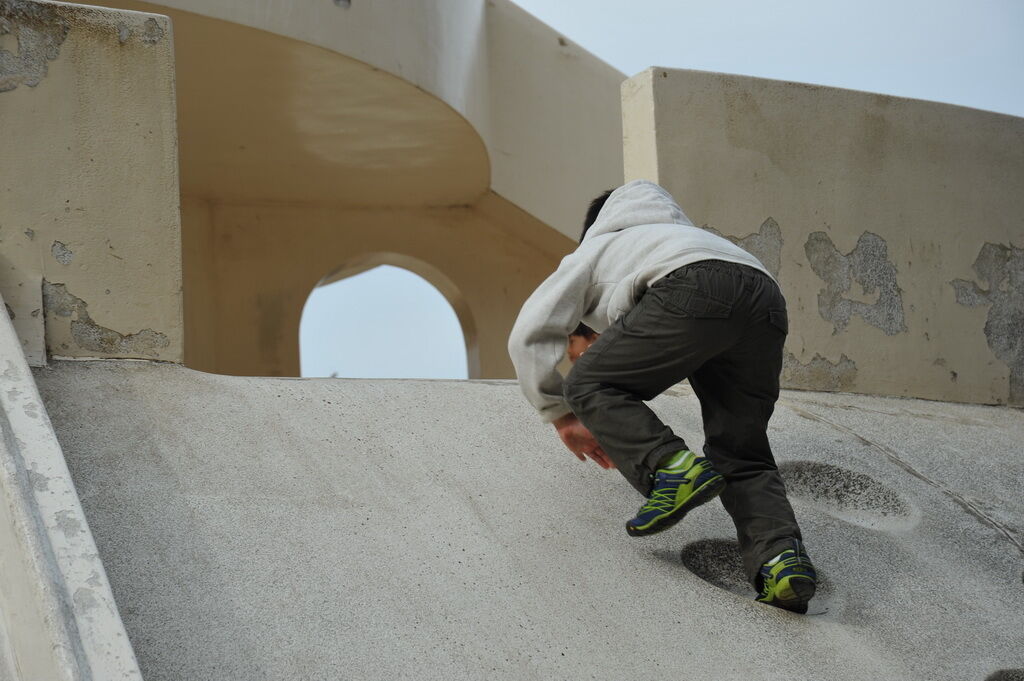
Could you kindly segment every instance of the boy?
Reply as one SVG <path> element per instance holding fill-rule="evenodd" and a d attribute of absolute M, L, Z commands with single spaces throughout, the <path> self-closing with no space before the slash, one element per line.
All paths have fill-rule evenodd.
<path fill-rule="evenodd" d="M 788 329 L 785 301 L 777 284 L 758 260 L 727 240 L 694 227 L 667 191 L 640 179 L 597 197 L 590 205 L 579 245 L 525 302 L 509 339 L 509 349 L 523 392 L 545 420 L 553 424 L 564 444 L 580 459 L 589 457 L 604 468 L 616 468 L 648 500 L 625 525 L 630 536 L 643 536 L 667 529 L 696 507 L 720 495 L 735 524 L 747 574 L 764 603 L 803 614 L 816 588 L 816 577 L 765 434 L 778 395 L 783 346 Z M 695 454 L 644 403 L 687 377 L 701 405 L 706 441 L 703 457 Z M 571 373 L 564 380 L 555 368 L 565 353 L 565 339 L 581 322 L 601 334 L 578 355 Z"/>

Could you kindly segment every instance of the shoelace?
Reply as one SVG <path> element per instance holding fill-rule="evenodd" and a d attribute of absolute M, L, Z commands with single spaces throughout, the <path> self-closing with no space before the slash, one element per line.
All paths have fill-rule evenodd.
<path fill-rule="evenodd" d="M 675 503 L 675 495 L 677 491 L 678 485 L 676 487 L 669 489 L 654 490 L 650 498 L 641 508 L 641 513 L 652 510 L 663 511 L 667 511 L 674 507 Z M 685 479 L 685 474 L 681 472 L 665 476 L 665 479 L 673 482 L 680 482 Z M 672 481 L 672 477 L 678 478 Z"/>

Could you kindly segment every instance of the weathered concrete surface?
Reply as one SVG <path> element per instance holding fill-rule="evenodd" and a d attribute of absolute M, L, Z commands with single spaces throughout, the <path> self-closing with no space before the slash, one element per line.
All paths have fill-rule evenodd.
<path fill-rule="evenodd" d="M 87 681 L 91 679 L 140 680 L 139 671 L 99 555 L 65 461 L 12 325 L 0 316 L 0 681 Z"/>
<path fill-rule="evenodd" d="M 705 72 L 651 68 L 623 84 L 625 179 L 649 178 L 668 188 L 696 223 L 724 234 L 765 261 L 786 292 L 791 317 L 787 387 L 1024 406 L 1024 199 L 1024 119 L 949 105 L 811 85 Z"/>
<path fill-rule="evenodd" d="M 364 381 L 231 378 L 146 362 L 59 362 L 36 372 L 146 679 L 292 679 L 296 678 L 537 679 L 709 678 L 720 679 L 983 679 L 1000 670 L 1024 669 L 1024 498 L 1024 413 L 1009 409 L 818 393 L 785 393 L 770 430 L 811 550 L 825 578 L 811 616 L 799 617 L 754 604 L 741 581 L 729 518 L 715 502 L 669 532 L 639 541 L 626 536 L 621 525 L 640 501 L 619 476 L 577 462 L 535 417 L 511 382 Z M 697 405 L 686 387 L 656 401 L 656 407 L 696 448 L 701 442 Z"/>
<path fill-rule="evenodd" d="M 0 127 L 4 137 L 0 175 L 0 290 L 10 307 L 19 334 L 33 364 L 44 363 L 45 356 L 39 340 L 45 330 L 46 349 L 53 355 L 67 357 L 138 357 L 174 361 L 182 360 L 181 253 L 172 35 L 167 17 L 54 2 L 0 0 Z"/>

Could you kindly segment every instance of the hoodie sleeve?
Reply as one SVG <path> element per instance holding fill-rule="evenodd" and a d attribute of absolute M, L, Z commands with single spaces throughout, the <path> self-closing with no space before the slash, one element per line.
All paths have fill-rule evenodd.
<path fill-rule="evenodd" d="M 565 355 L 568 335 L 578 324 L 585 308 L 585 296 L 590 283 L 590 268 L 587 261 L 572 253 L 563 259 L 557 270 L 548 277 L 524 303 L 510 336 L 508 347 L 521 389 L 528 400 L 539 412 L 544 421 L 550 422 L 572 412 L 562 395 L 562 377 L 556 368 Z"/>

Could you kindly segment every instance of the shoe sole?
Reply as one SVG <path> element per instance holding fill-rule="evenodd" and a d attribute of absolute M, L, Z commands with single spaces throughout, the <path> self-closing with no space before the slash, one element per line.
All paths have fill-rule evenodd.
<path fill-rule="evenodd" d="M 631 526 L 627 522 L 626 529 L 628 534 L 635 537 L 655 534 L 671 527 L 683 519 L 688 512 L 710 501 L 719 495 L 724 489 L 726 485 L 723 476 L 718 477 L 707 482 L 701 487 L 685 502 L 672 512 L 661 517 L 642 529 Z"/>
<path fill-rule="evenodd" d="M 785 578 L 780 584 L 776 593 L 776 598 L 766 604 L 799 614 L 806 614 L 809 602 L 816 592 L 816 581 L 808 577 L 796 575 Z"/>

